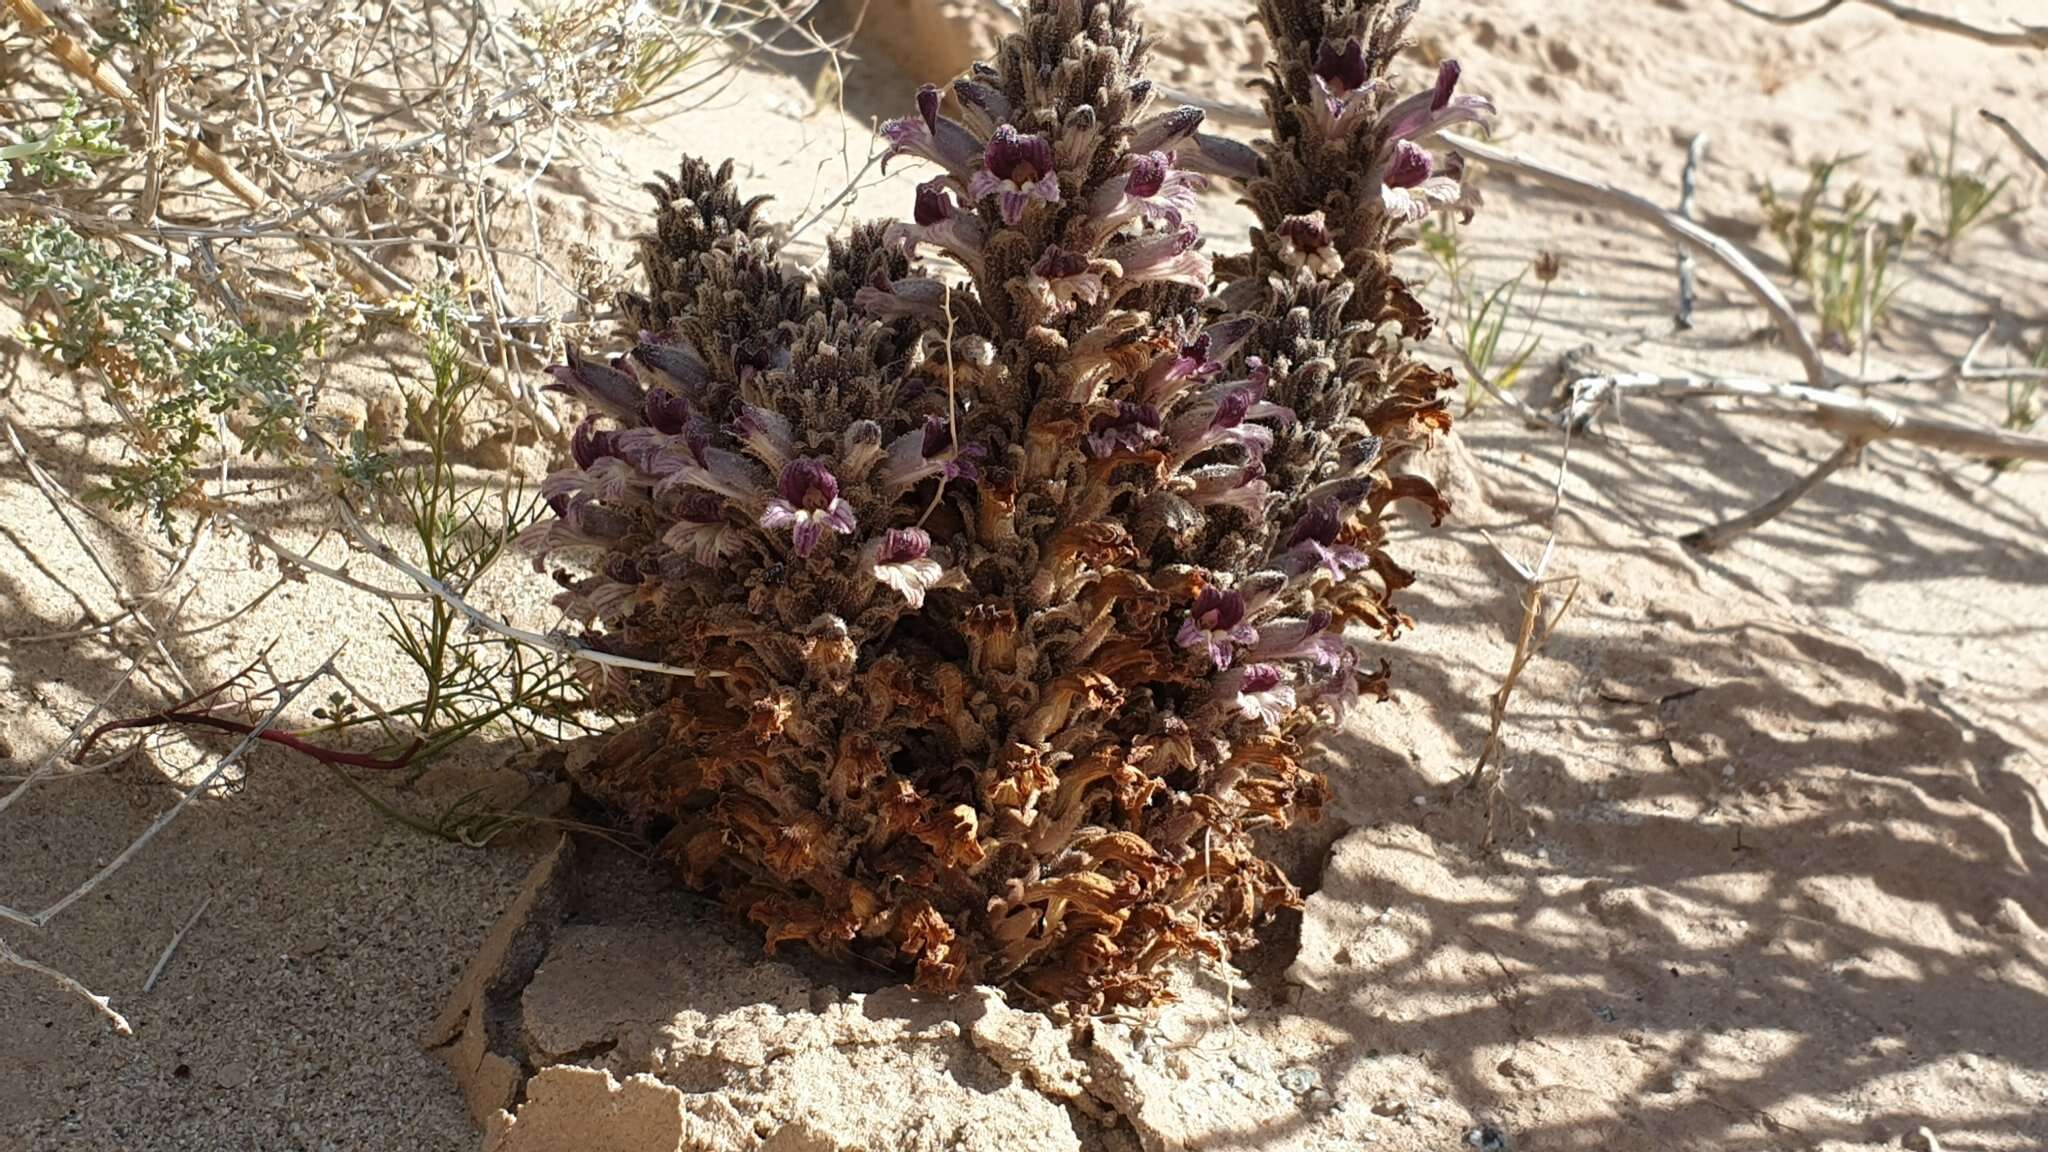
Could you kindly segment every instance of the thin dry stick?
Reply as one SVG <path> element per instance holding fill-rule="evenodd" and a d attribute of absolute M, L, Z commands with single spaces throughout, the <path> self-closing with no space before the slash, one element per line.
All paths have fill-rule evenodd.
<path fill-rule="evenodd" d="M 1810 386 L 1827 388 L 1830 378 L 1820 352 L 1806 332 L 1789 300 L 1742 252 L 1726 239 L 1643 197 L 1605 183 L 1574 176 L 1543 163 L 1457 134 L 1445 133 L 1444 140 L 1465 155 L 1585 201 L 1619 211 L 1655 225 L 1675 239 L 1707 252 L 1738 278 L 1771 314 L 1786 340 L 1800 359 Z"/>
<path fill-rule="evenodd" d="M 346 502 L 337 498 L 333 503 L 350 534 L 367 550 L 414 581 L 422 589 L 443 601 L 476 627 L 533 648 L 605 666 L 677 677 L 725 678 L 730 674 L 719 669 L 706 672 L 594 650 L 559 634 L 545 634 L 518 628 L 481 611 L 441 581 L 409 562 L 393 548 L 370 532 Z"/>
<path fill-rule="evenodd" d="M 0 800 L 0 814 L 4 814 L 11 805 L 54 768 L 56 763 L 92 723 L 127 686 L 138 669 L 141 659 L 139 655 L 130 658 L 127 669 L 113 687 L 95 703 L 93 707 L 19 784 Z"/>
<path fill-rule="evenodd" d="M 151 993 L 161 977 L 171 959 L 186 937 L 212 903 L 213 898 L 210 894 L 198 907 L 179 930 L 175 934 L 152 968 L 142 988 L 144 994 Z"/>
<path fill-rule="evenodd" d="M 388 601 L 430 601 L 434 596 L 424 591 L 407 592 L 386 589 L 355 578 L 342 568 L 325 565 L 295 551 L 277 541 L 267 533 L 237 514 L 223 510 L 217 513 L 224 521 L 243 533 L 254 543 L 269 551 L 285 566 L 311 572 Z M 203 524 L 195 531 L 205 528 Z"/>
<path fill-rule="evenodd" d="M 1580 582 L 1576 576 L 1547 578 L 1547 569 L 1556 552 L 1559 521 L 1564 511 L 1574 425 L 1568 422 L 1564 426 L 1564 440 L 1554 492 L 1546 543 L 1534 567 L 1524 564 L 1509 553 L 1483 529 L 1482 534 L 1499 556 L 1525 581 L 1522 597 L 1523 619 L 1513 658 L 1501 685 L 1491 700 L 1488 736 L 1479 759 L 1466 781 L 1474 785 L 1500 752 L 1508 704 L 1525 666 L 1546 644 L 1575 599 Z M 1558 583 L 1569 586 L 1563 602 L 1538 632 L 1545 592 Z"/>
<path fill-rule="evenodd" d="M 1701 552 L 1714 552 L 1734 539 L 1775 518 L 1823 483 L 1832 474 L 1859 457 L 1868 442 L 1852 437 L 1844 439 L 1838 449 L 1818 466 L 1767 502 L 1748 512 L 1716 525 L 1701 529 L 1680 538 L 1683 543 Z"/>
<path fill-rule="evenodd" d="M 23 464 L 32 482 L 114 594 L 118 603 L 124 592 L 123 585 L 111 572 L 65 508 L 56 491 L 57 485 L 38 464 L 25 446 L 13 422 L 7 420 L 0 423 L 10 446 Z"/>
<path fill-rule="evenodd" d="M 1677 245 L 1679 288 L 1679 306 L 1675 321 L 1681 331 L 1693 329 L 1693 315 L 1697 299 L 1695 270 L 1696 262 L 1690 245 L 1681 239 Z M 1705 133 L 1697 133 L 1691 141 L 1681 179 L 1681 196 L 1677 211 L 1680 216 L 1688 220 L 1693 219 L 1698 171 L 1703 160 L 1708 138 Z"/>
<path fill-rule="evenodd" d="M 1725 397 L 1797 407 L 1788 415 L 1842 436 L 1841 447 L 1822 464 L 1754 510 L 1684 536 L 1684 542 L 1703 552 L 1713 551 L 1784 513 L 1875 440 L 1895 439 L 1958 453 L 1994 459 L 2048 460 L 2048 439 L 1997 429 L 1980 428 L 1945 419 L 1910 414 L 1890 404 L 1787 383 L 1743 378 L 1665 377 L 1640 375 L 1586 378 L 1573 384 L 1571 404 L 1563 415 L 1568 427 L 1583 427 L 1620 393 L 1670 400 Z"/>
<path fill-rule="evenodd" d="M 1521 628 L 1510 666 L 1500 687 L 1491 697 L 1488 736 L 1479 759 L 1466 781 L 1475 785 L 1500 752 L 1508 705 L 1520 677 L 1527 665 L 1544 647 L 1575 600 L 1581 583 L 1578 576 L 1564 576 L 1525 584 L 1521 600 L 1523 615 Z M 1552 586 L 1567 586 L 1562 603 L 1546 619 L 1543 614 L 1545 594 Z"/>
<path fill-rule="evenodd" d="M 1910 25 L 1955 35 L 1998 47 L 2027 48 L 2048 48 L 2048 25 L 2028 25 L 2014 19 L 2010 30 L 1982 27 L 1957 18 L 1898 3 L 1894 0 L 1826 0 L 1817 7 L 1798 13 L 1782 14 L 1763 9 L 1741 0 L 1728 0 L 1737 9 L 1775 24 L 1790 26 L 1811 22 L 1822 18 L 1848 3 L 1859 3 L 1880 11 Z"/>
<path fill-rule="evenodd" d="M 1659 376 L 1652 373 L 1584 378 L 1573 385 L 1574 398 L 1564 417 L 1581 428 L 1620 394 L 1673 401 L 1713 398 L 1730 398 L 1793 409 L 1784 414 L 1847 439 L 1905 441 L 1960 454 L 1991 459 L 2048 460 L 2048 438 L 1910 413 L 1890 403 L 1790 383 L 1744 377 Z"/>
<path fill-rule="evenodd" d="M 202 779 L 185 792 L 109 863 L 71 892 L 39 912 L 28 913 L 0 904 L 0 917 L 39 930 L 73 904 L 87 895 L 126 865 L 197 798 L 212 788 L 222 775 L 259 741 L 261 735 L 299 695 L 325 676 L 340 652 L 338 647 L 312 673 L 280 693 L 276 704 Z"/>
<path fill-rule="evenodd" d="M 12 948 L 4 939 L 0 939 L 0 963 L 23 969 L 47 977 L 55 982 L 63 989 L 85 1000 L 109 1021 L 115 1033 L 124 1037 L 133 1035 L 132 1028 L 126 1018 L 112 1007 L 109 998 L 94 993 L 81 983 L 68 975 L 29 959 Z"/>
<path fill-rule="evenodd" d="M 2010 139 L 2021 152 L 2038 168 L 2044 173 L 2048 173 L 2048 155 L 2026 138 L 2014 124 L 2004 116 L 1984 108 L 1980 113 L 1981 117 L 1995 126 Z"/>

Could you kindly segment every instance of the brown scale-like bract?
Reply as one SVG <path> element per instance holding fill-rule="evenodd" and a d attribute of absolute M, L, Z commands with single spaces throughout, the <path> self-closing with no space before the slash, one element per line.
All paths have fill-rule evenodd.
<path fill-rule="evenodd" d="M 1448 422 L 1445 376 L 1408 356 L 1431 320 L 1393 270 L 1391 254 L 1432 210 L 1470 211 L 1460 158 L 1429 145 L 1443 127 L 1491 118 L 1486 100 L 1459 95 L 1454 63 L 1408 95 L 1388 75 L 1415 3 L 1262 0 L 1276 55 L 1263 86 L 1271 139 L 1250 145 L 1208 132 L 1200 110 L 1167 104 L 1141 76 L 1146 40 L 1121 0 L 1037 0 L 996 57 L 884 127 L 892 155 L 930 167 L 904 222 L 862 226 L 833 241 L 822 273 L 794 272 L 725 168 L 690 161 L 655 185 L 657 224 L 643 245 L 646 291 L 621 298 L 638 343 L 615 361 L 572 355 L 554 376 L 587 407 L 568 465 L 544 487 L 555 514 L 522 539 L 555 562 L 562 603 L 595 649 L 694 670 L 688 678 L 585 665 L 593 701 L 626 717 L 595 756 L 575 758 L 578 786 L 658 844 L 691 886 L 717 894 L 759 926 L 770 949 L 793 943 L 898 969 L 934 991 L 990 981 L 1084 1012 L 1153 1001 L 1177 957 L 1226 957 L 1297 893 L 1255 846 L 1254 833 L 1316 816 L 1327 788 L 1302 761 L 1304 737 L 1386 683 L 1377 647 L 1407 625 L 1392 599 L 1412 579 L 1388 553 L 1384 516 L 1397 500 L 1443 512 L 1439 495 L 1398 463 Z M 1258 215 L 1247 252 L 1214 256 L 1191 222 L 1196 193 L 1212 183 L 1235 188 Z"/>

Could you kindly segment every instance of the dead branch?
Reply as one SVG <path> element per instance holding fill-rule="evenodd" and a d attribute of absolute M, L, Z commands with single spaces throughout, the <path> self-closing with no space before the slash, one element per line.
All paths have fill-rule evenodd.
<path fill-rule="evenodd" d="M 1714 551 L 1782 514 L 1858 456 L 1869 443 L 1890 439 L 1987 459 L 2048 460 L 2048 438 L 1910 413 L 1886 402 L 1782 382 L 1739 377 L 1660 376 L 1644 374 L 1585 378 L 1572 385 L 1572 399 L 1562 418 L 1568 427 L 1584 427 L 1621 394 L 1672 401 L 1720 397 L 1768 404 L 1784 414 L 1841 436 L 1841 446 L 1817 468 L 1753 510 L 1686 535 L 1682 541 L 1702 552 Z"/>
<path fill-rule="evenodd" d="M 142 990 L 144 994 L 151 993 L 172 958 L 186 937 L 213 902 L 213 897 L 209 895 L 176 932 L 160 956 L 146 979 Z"/>
<path fill-rule="evenodd" d="M 1854 397 L 1838 391 L 1748 377 L 1659 376 L 1652 373 L 1585 378 L 1573 384 L 1573 398 L 1564 418 L 1582 428 L 1619 395 L 1673 401 L 1724 398 L 1768 404 L 1793 418 L 1850 439 L 1872 442 L 1889 439 L 1915 443 L 1941 450 L 1988 459 L 2048 460 L 2048 438 L 1911 413 L 1884 401 Z"/>
<path fill-rule="evenodd" d="M 56 764 L 81 734 L 129 684 L 140 664 L 140 656 L 130 658 L 126 669 L 113 688 L 100 698 L 89 712 L 67 732 L 66 736 L 5 796 L 0 796 L 0 814 L 4 814 L 9 807 L 52 770 Z"/>
<path fill-rule="evenodd" d="M 1781 514 L 1823 483 L 1836 471 L 1859 458 L 1866 445 L 1865 441 L 1852 437 L 1844 439 L 1838 449 L 1813 470 L 1769 500 L 1751 511 L 1681 537 L 1681 542 L 1701 552 L 1712 552 Z"/>
<path fill-rule="evenodd" d="M 172 708 L 140 716 L 105 722 L 96 728 L 80 743 L 77 754 L 82 758 L 103 737 L 115 732 L 170 727 L 206 728 L 255 738 L 287 748 L 323 763 L 381 771 L 397 771 L 409 766 L 423 742 L 417 737 L 401 755 L 389 758 L 340 751 L 315 744 L 289 732 L 259 728 L 254 724 L 220 715 L 209 709 Z"/>
<path fill-rule="evenodd" d="M 1823 18 L 1848 3 L 1862 3 L 1909 25 L 1954 35 L 1997 47 L 2024 48 L 2048 48 L 2048 25 L 2030 25 L 2014 20 L 2010 29 L 1989 28 L 1973 24 L 1958 18 L 1913 7 L 1891 0 L 1826 0 L 1817 7 L 1800 13 L 1782 14 L 1757 7 L 1742 0 L 1728 0 L 1738 10 L 1778 25 L 1789 26 L 1804 24 Z"/>
<path fill-rule="evenodd" d="M 1774 317 L 1780 332 L 1801 360 L 1809 386 L 1825 389 L 1831 378 L 1819 351 L 1806 332 L 1789 300 L 1737 247 L 1715 233 L 1636 194 L 1604 183 L 1572 175 L 1549 165 L 1460 135 L 1445 133 L 1444 140 L 1466 156 L 1485 162 L 1497 170 L 1527 178 L 1580 200 L 1627 214 L 1656 226 L 1672 238 L 1707 252 L 1740 280 Z"/>
<path fill-rule="evenodd" d="M 42 975 L 56 982 L 61 988 L 82 998 L 109 1021 L 115 1033 L 124 1037 L 132 1035 L 132 1028 L 124 1016 L 113 1008 L 108 997 L 95 994 L 81 983 L 68 975 L 29 959 L 12 948 L 4 939 L 0 939 L 0 963 Z"/>
<path fill-rule="evenodd" d="M 2027 159 L 2044 173 L 2048 175 L 2048 155 L 2026 138 L 2014 124 L 2005 117 L 1988 109 L 1980 110 L 1980 116 L 1995 126 L 2011 140 Z"/>
<path fill-rule="evenodd" d="M 113 859 L 83 883 L 39 912 L 30 913 L 0 904 L 0 918 L 40 930 L 73 904 L 82 899 L 123 868 L 195 800 L 213 787 L 232 765 L 257 743 L 259 734 L 268 728 L 296 698 L 326 675 L 340 652 L 338 647 L 309 675 L 288 686 L 280 686 L 277 702 L 252 729 L 195 784 L 184 792 L 174 804 L 156 817 L 149 826 Z"/>
<path fill-rule="evenodd" d="M 1697 299 L 1694 257 L 1690 245 L 1681 240 L 1677 246 L 1679 286 L 1679 306 L 1675 323 L 1681 331 L 1694 328 L 1693 315 Z M 1687 152 L 1687 160 L 1681 176 L 1681 196 L 1677 211 L 1680 216 L 1688 220 L 1693 218 L 1699 168 L 1704 158 L 1708 137 L 1704 132 L 1694 135 Z"/>
<path fill-rule="evenodd" d="M 680 677 L 722 678 L 727 674 L 717 671 L 706 673 L 653 661 L 642 660 L 593 649 L 560 634 L 545 634 L 515 627 L 479 609 L 449 587 L 409 561 L 370 531 L 347 503 L 337 498 L 333 504 L 347 529 L 361 546 L 414 581 L 418 586 L 452 608 L 474 626 L 526 646 L 591 663 L 628 670 Z"/>
<path fill-rule="evenodd" d="M 1564 440 L 1550 512 L 1546 543 L 1533 566 L 1518 560 L 1482 529 L 1482 536 L 1523 581 L 1521 627 L 1509 667 L 1490 704 L 1488 734 L 1480 756 L 1466 780 L 1468 786 L 1476 785 L 1501 752 L 1508 705 L 1525 667 L 1543 649 L 1577 596 L 1580 581 L 1576 576 L 1549 577 L 1546 573 L 1556 553 L 1559 520 L 1566 509 L 1565 498 L 1575 426 L 1569 422 L 1563 426 Z M 1547 592 L 1558 584 L 1568 588 L 1561 603 L 1546 619 L 1543 609 Z"/>
<path fill-rule="evenodd" d="M 223 509 L 216 512 L 221 519 L 244 534 L 255 544 L 271 552 L 285 570 L 297 569 L 317 574 L 389 602 L 406 601 L 424 602 L 434 598 L 424 591 L 409 592 L 382 588 L 354 577 L 343 567 L 339 568 L 323 564 L 284 545 L 264 531 L 235 513 Z M 204 530 L 203 524 L 195 532 Z"/>

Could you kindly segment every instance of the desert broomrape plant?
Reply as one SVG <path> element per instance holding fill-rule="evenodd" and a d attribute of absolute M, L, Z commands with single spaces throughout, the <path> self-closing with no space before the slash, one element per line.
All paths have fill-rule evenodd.
<path fill-rule="evenodd" d="M 1272 139 L 1253 146 L 1207 132 L 1199 109 L 1165 106 L 1141 74 L 1145 39 L 1122 0 L 1037 0 L 997 56 L 884 127 L 891 158 L 932 166 L 902 222 L 859 227 L 837 241 L 816 278 L 790 270 L 729 173 L 692 160 L 652 187 L 660 208 L 643 250 L 648 290 L 621 301 L 640 339 L 615 361 L 572 355 L 554 376 L 589 408 L 566 466 L 543 489 L 555 513 L 524 540 L 555 563 L 561 603 L 601 649 L 696 670 L 695 677 L 628 677 L 590 665 L 591 694 L 631 719 L 571 769 L 582 789 L 657 841 L 691 885 L 718 894 L 763 928 L 767 941 L 876 960 L 938 990 L 988 980 L 1085 1011 L 1154 1000 L 1175 957 L 1226 955 L 1297 894 L 1253 836 L 1318 814 L 1327 786 L 1302 761 L 1302 738 L 1386 683 L 1372 646 L 1407 624 L 1392 599 L 1412 579 L 1388 553 L 1385 515 L 1402 499 L 1442 514 L 1438 493 L 1398 463 L 1450 420 L 1440 395 L 1452 379 L 1406 354 L 1432 322 L 1391 268 L 1411 226 L 1436 210 L 1470 211 L 1459 157 L 1431 147 L 1443 127 L 1490 120 L 1487 101 L 1460 94 L 1455 63 L 1407 95 L 1389 77 L 1414 1 L 1264 0 L 1259 10 L 1277 51 L 1263 86 Z M 1258 216 L 1247 252 L 1214 255 L 1190 219 L 1196 191 L 1219 182 L 1241 194 Z"/>

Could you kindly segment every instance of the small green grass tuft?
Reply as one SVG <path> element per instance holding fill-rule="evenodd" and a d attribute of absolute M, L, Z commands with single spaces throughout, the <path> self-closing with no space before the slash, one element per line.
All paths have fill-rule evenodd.
<path fill-rule="evenodd" d="M 1796 199 L 1788 199 L 1768 182 L 1758 187 L 1768 229 L 1783 248 L 1791 274 L 1807 288 L 1821 321 L 1823 344 L 1837 351 L 1850 351 L 1864 344 L 1866 335 L 1880 328 L 1902 286 L 1896 266 L 1918 229 L 1918 218 L 1910 214 L 1889 222 L 1878 215 L 1880 196 L 1859 182 L 1834 195 L 1836 177 L 1856 156 L 1838 156 L 1810 164 L 1807 184 Z"/>
<path fill-rule="evenodd" d="M 1930 141 L 1923 153 L 1915 158 L 1910 167 L 1914 174 L 1930 179 L 1935 184 L 1939 213 L 1935 220 L 1943 253 L 1951 254 L 1956 244 L 1977 226 L 2010 216 L 2015 209 L 1998 210 L 1998 205 L 2013 181 L 2012 175 L 2001 173 L 1995 159 L 1986 155 L 1973 167 L 1965 168 L 1960 160 L 1958 119 L 1952 111 L 1946 142 Z"/>

